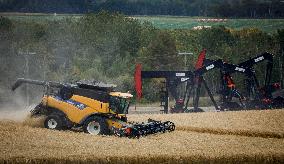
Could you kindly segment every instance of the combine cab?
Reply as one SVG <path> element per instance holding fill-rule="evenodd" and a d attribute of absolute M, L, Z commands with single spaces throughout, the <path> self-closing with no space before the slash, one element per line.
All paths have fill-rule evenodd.
<path fill-rule="evenodd" d="M 127 122 L 127 116 L 130 98 L 134 97 L 131 94 L 114 91 L 115 86 L 108 84 L 92 82 L 79 82 L 75 84 L 63 84 L 55 82 L 50 82 L 25 79 L 18 79 L 11 89 L 14 90 L 24 83 L 46 86 L 46 92 L 42 99 L 41 103 L 34 108 L 31 112 L 33 117 L 40 116 L 46 116 L 44 126 L 49 129 L 64 130 L 74 128 L 82 128 L 84 132 L 95 135 L 108 135 L 113 134 L 119 136 L 134 137 L 138 137 L 160 132 L 172 131 L 175 130 L 175 124 L 169 121 L 163 122 L 149 119 L 147 123 L 131 123 Z"/>

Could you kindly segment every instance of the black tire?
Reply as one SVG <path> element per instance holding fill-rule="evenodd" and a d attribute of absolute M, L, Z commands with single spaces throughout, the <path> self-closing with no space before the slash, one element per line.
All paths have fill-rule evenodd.
<path fill-rule="evenodd" d="M 88 133 L 94 135 L 109 135 L 110 133 L 110 129 L 109 131 L 108 125 L 105 119 L 101 117 L 95 116 L 88 118 L 85 122 L 83 126 L 83 129 L 85 133 Z"/>
<path fill-rule="evenodd" d="M 64 122 L 61 118 L 60 116 L 56 115 L 49 115 L 45 120 L 44 124 L 45 128 L 49 129 L 58 130 L 63 130 L 64 128 L 65 127 L 63 122 Z"/>

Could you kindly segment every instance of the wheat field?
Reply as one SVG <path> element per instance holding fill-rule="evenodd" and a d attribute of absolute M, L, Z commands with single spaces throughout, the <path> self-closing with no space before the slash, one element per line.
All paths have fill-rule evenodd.
<path fill-rule="evenodd" d="M 129 115 L 130 121 L 144 121 L 149 118 L 174 121 L 178 129 L 174 132 L 151 135 L 137 139 L 120 138 L 113 136 L 94 136 L 75 131 L 54 131 L 42 128 L 43 119 L 27 119 L 24 121 L 10 121 L 6 119 L 0 121 L 0 163 L 71 163 L 144 163 L 187 163 L 196 162 L 227 163 L 252 162 L 253 163 L 284 163 L 284 110 L 267 110 L 265 111 L 216 112 L 185 114 L 175 114 Z"/>

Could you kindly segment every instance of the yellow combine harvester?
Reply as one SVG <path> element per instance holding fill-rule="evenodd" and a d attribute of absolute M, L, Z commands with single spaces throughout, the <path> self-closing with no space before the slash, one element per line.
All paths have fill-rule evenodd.
<path fill-rule="evenodd" d="M 128 123 L 126 114 L 128 113 L 129 101 L 133 96 L 129 93 L 118 92 L 114 91 L 115 85 L 93 82 L 78 82 L 75 84 L 65 84 L 54 82 L 49 82 L 19 78 L 12 87 L 12 91 L 18 88 L 21 84 L 26 83 L 45 86 L 46 88 L 46 92 L 42 99 L 41 103 L 34 108 L 31 112 L 33 117 L 38 116 L 46 116 L 46 119 L 44 123 L 45 127 L 49 129 L 53 129 L 62 130 L 74 128 L 82 128 L 84 132 L 96 135 L 101 134 L 107 135 L 114 134 L 118 136 L 137 137 L 160 132 L 172 131 L 175 130 L 175 124 L 169 121 L 163 122 L 149 119 L 147 123 Z"/>

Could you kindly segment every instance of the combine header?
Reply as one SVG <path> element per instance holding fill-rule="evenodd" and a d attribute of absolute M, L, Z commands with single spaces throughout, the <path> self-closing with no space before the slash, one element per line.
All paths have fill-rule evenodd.
<path fill-rule="evenodd" d="M 95 135 L 101 134 L 106 135 L 113 134 L 117 136 L 124 136 L 132 138 L 137 138 L 151 134 L 162 132 L 170 132 L 175 130 L 175 126 L 173 122 L 168 121 L 164 122 L 149 119 L 147 123 L 128 123 L 126 114 L 128 113 L 130 97 L 134 97 L 131 94 L 114 91 L 115 85 L 93 82 L 79 82 L 75 84 L 64 84 L 56 82 L 49 82 L 19 78 L 12 87 L 12 90 L 14 90 L 24 83 L 45 86 L 46 92 L 42 99 L 41 103 L 34 108 L 31 112 L 33 117 L 40 116 L 46 116 L 44 126 L 49 129 L 64 130 L 74 128 L 82 128 L 84 132 Z"/>

